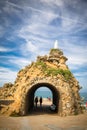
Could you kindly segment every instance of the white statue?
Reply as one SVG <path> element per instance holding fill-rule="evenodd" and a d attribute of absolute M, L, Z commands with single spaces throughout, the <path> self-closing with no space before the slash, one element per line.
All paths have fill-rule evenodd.
<path fill-rule="evenodd" d="M 58 41 L 56 40 L 54 44 L 54 49 L 58 49 Z"/>

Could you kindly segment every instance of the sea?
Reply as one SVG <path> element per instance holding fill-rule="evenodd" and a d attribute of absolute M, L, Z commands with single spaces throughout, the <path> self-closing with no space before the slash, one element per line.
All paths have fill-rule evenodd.
<path fill-rule="evenodd" d="M 84 104 L 87 102 L 87 92 L 80 92 L 80 95 L 82 99 Z"/>
<path fill-rule="evenodd" d="M 50 91 L 46 90 L 47 91 L 44 90 L 40 91 L 42 90 L 38 90 L 35 92 L 35 96 L 41 97 L 42 95 L 42 98 L 48 98 L 46 97 L 52 98 L 52 92 L 49 90 Z M 87 93 L 85 92 L 80 92 L 81 100 L 82 98 L 82 102 L 84 105 L 87 101 Z"/>

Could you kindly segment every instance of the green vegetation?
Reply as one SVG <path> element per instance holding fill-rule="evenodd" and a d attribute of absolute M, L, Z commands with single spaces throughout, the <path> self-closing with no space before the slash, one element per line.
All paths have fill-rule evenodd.
<path fill-rule="evenodd" d="M 52 68 L 50 68 L 46 70 L 47 75 L 51 75 L 56 76 L 59 74 L 64 76 L 67 81 L 71 76 L 71 72 L 68 70 L 58 69 Z"/>
<path fill-rule="evenodd" d="M 36 67 L 41 66 L 41 67 L 44 71 L 47 67 L 47 65 L 42 61 L 38 61 L 38 63 L 37 61 L 35 65 Z"/>
<path fill-rule="evenodd" d="M 48 76 L 53 75 L 53 76 L 57 76 L 58 74 L 63 75 L 66 80 L 69 80 L 72 75 L 70 71 L 69 70 L 65 70 L 57 68 L 50 68 L 46 65 L 47 64 L 42 61 L 38 61 L 38 63 L 37 61 L 35 65 L 36 67 L 40 66 L 43 72 Z"/>

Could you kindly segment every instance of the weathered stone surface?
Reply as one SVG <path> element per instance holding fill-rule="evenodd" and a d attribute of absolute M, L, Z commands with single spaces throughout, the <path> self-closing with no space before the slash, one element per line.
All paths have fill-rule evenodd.
<path fill-rule="evenodd" d="M 80 101 L 81 100 L 80 98 L 79 91 L 80 87 L 78 82 L 70 71 L 68 67 L 65 63 L 67 59 L 64 55 L 63 57 L 63 53 L 61 50 L 57 49 L 52 49 L 49 54 L 50 55 L 44 56 L 38 56 L 36 62 L 33 62 L 31 65 L 27 66 L 23 69 L 18 72 L 17 77 L 14 83 L 15 84 L 5 84 L 0 90 L 0 99 L 10 99 L 14 100 L 14 102 L 6 107 L 1 109 L 1 113 L 9 114 L 9 115 L 13 113 L 17 113 L 21 115 L 27 114 L 29 111 L 33 106 L 34 97 L 34 93 L 36 90 L 38 88 L 45 85 L 46 86 L 52 91 L 53 95 L 53 102 L 56 106 L 57 108 L 56 113 L 57 111 L 58 115 L 63 116 L 78 114 L 82 112 Z"/>

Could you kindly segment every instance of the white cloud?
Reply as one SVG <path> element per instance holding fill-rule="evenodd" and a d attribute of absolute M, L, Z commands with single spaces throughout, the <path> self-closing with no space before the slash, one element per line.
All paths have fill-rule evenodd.
<path fill-rule="evenodd" d="M 29 41 L 26 39 L 27 40 L 25 44 L 23 44 L 21 48 L 23 52 L 27 53 L 28 52 L 37 53 L 38 51 L 38 46 L 36 46 L 30 41 Z"/>
<path fill-rule="evenodd" d="M 81 77 L 77 77 L 79 76 L 76 77 L 79 82 L 80 86 L 82 86 L 82 89 L 79 91 L 87 92 L 87 78 L 85 76 Z"/>
<path fill-rule="evenodd" d="M 83 21 L 84 21 L 83 18 L 81 19 L 82 16 L 76 14 L 75 12 L 71 15 L 72 12 L 68 12 L 70 11 L 66 8 L 66 4 L 69 4 L 67 3 L 62 0 L 47 0 L 49 1 L 40 0 L 44 5 L 44 3 L 46 4 L 42 7 L 44 8 L 35 8 L 32 3 L 32 6 L 27 5 L 30 3 L 26 4 L 25 2 L 23 6 L 23 2 L 24 1 L 20 2 L 20 6 L 19 4 L 15 4 L 10 2 L 6 2 L 8 3 L 6 7 L 7 9 L 8 7 L 7 11 L 8 9 L 10 14 L 10 12 L 15 12 L 16 14 L 24 23 L 20 29 L 18 33 L 18 34 L 20 33 L 23 37 L 23 35 L 27 35 L 29 38 L 29 33 L 31 33 L 37 35 L 44 36 L 42 37 L 48 38 L 52 37 L 53 38 L 58 36 L 62 36 L 64 34 L 69 34 L 74 33 L 80 31 L 84 28 L 87 28 Z M 59 18 L 61 21 L 61 25 L 59 26 L 51 26 L 50 23 L 57 18 Z M 70 2 L 74 5 L 75 5 L 76 2 Z M 28 14 L 27 12 L 30 12 L 31 9 L 32 11 L 33 12 Z M 49 5 L 48 7 L 49 3 L 51 5 L 49 9 L 48 10 Z M 38 1 L 36 4 L 40 4 Z M 61 8 L 57 8 L 58 5 Z M 24 11 L 22 15 L 22 13 L 21 10 Z M 46 7 L 47 2 L 48 4 Z M 16 31 L 15 33 L 17 33 Z"/>
<path fill-rule="evenodd" d="M 22 68 L 25 67 L 25 66 L 30 64 L 32 60 L 32 58 L 28 57 L 24 57 L 23 59 L 23 57 L 9 56 L 0 56 L 1 60 L 2 59 L 4 60 L 0 63 L 2 63 L 8 66 L 8 65 L 12 66 L 11 69 L 13 67 L 14 69 L 14 66 L 17 70 Z"/>
<path fill-rule="evenodd" d="M 19 34 L 20 37 L 26 38 L 27 36 L 28 40 L 30 38 L 29 35 L 30 33 L 34 35 L 37 35 L 37 38 L 39 36 L 40 37 L 41 36 L 46 38 L 50 38 L 51 36 L 50 37 L 51 34 L 54 35 L 56 34 L 51 33 L 55 31 L 54 28 L 48 25 L 42 23 L 38 23 L 34 22 L 35 23 L 25 25 L 20 29 Z M 37 19 L 38 19 L 38 18 L 37 17 Z M 44 20 L 45 22 L 45 19 Z M 36 21 L 36 20 L 35 19 L 35 21 Z M 49 34 L 49 32 L 50 32 L 50 33 Z M 25 40 L 26 40 L 27 39 L 25 39 Z"/>
<path fill-rule="evenodd" d="M 9 7 L 13 7 L 16 8 L 21 9 L 21 6 L 20 6 L 9 1 L 6 1 L 6 5 Z"/>
<path fill-rule="evenodd" d="M 26 35 L 29 40 L 29 34 L 32 33 L 33 35 L 37 35 L 37 37 L 41 36 L 45 38 L 50 38 L 48 39 L 52 38 L 65 35 L 66 34 L 68 35 L 77 33 L 82 30 L 87 28 L 86 22 L 85 24 L 81 19 L 80 16 L 75 15 L 74 13 L 72 17 L 71 16 L 71 15 L 68 10 L 64 9 L 64 11 L 62 11 L 61 15 L 57 13 L 50 9 L 50 10 L 46 12 L 46 10 L 44 7 L 42 11 L 41 9 L 41 12 L 38 12 L 34 10 L 33 15 L 32 13 L 31 17 L 27 18 L 26 21 L 26 22 L 23 26 L 18 33 L 20 35 L 18 36 L 26 37 Z M 56 26 L 50 25 L 50 23 L 54 21 L 55 19 L 59 18 L 61 20 L 61 24 Z"/>
<path fill-rule="evenodd" d="M 53 6 L 55 5 L 59 6 L 63 6 L 64 4 L 65 3 L 61 0 L 40 0 L 40 2 Z"/>
<path fill-rule="evenodd" d="M 51 11 L 46 11 L 45 9 L 41 10 L 42 9 L 32 7 L 26 4 L 27 5 L 23 4 L 25 5 L 20 4 L 20 5 L 12 3 L 13 2 L 8 2 L 7 0 L 5 7 L 4 6 L 4 11 L 8 12 L 9 14 L 13 12 L 14 13 L 20 18 L 23 19 L 24 19 L 23 22 L 24 21 L 26 20 L 23 18 L 23 14 L 25 13 L 26 13 L 27 16 L 31 16 L 31 18 L 29 18 L 29 22 L 30 21 L 34 22 L 32 21 L 35 20 L 35 19 L 42 22 L 46 23 L 50 21 L 52 19 L 58 16 L 55 14 L 50 10 Z M 28 15 L 27 11 L 28 12 L 30 12 L 31 9 L 33 11 L 32 14 Z M 45 17 L 46 20 L 45 21 L 43 20 Z M 22 15 L 21 12 L 22 10 L 23 12 L 23 13 Z M 28 21 L 28 19 L 27 18 L 29 17 L 24 17 L 27 19 Z"/>
<path fill-rule="evenodd" d="M 35 61 L 37 56 L 40 55 L 44 55 L 48 53 L 47 49 L 48 51 L 48 49 L 45 48 L 49 46 L 48 45 L 50 45 L 49 43 L 47 46 L 44 46 L 44 43 L 41 43 L 39 40 L 39 38 L 37 42 L 35 41 L 34 43 L 30 42 L 32 41 L 26 40 L 24 44 L 21 45 L 20 50 L 22 54 L 23 55 L 27 57 L 25 58 L 29 57 L 29 61 Z M 27 38 L 26 37 L 26 39 L 27 39 Z M 35 39 L 34 38 L 34 40 L 35 40 Z"/>
<path fill-rule="evenodd" d="M 79 42 L 81 43 L 80 39 L 72 37 L 72 39 L 70 39 L 71 35 L 74 34 L 74 35 L 79 34 L 80 31 L 82 31 L 86 34 L 85 30 L 87 29 L 87 22 L 86 24 L 87 18 L 87 10 L 84 5 L 79 4 L 79 6 L 77 6 L 80 1 L 80 0 L 71 1 L 67 0 L 68 1 L 60 0 L 43 0 L 35 1 L 34 3 L 29 1 L 25 1 L 21 0 L 17 4 L 7 1 L 3 9 L 4 13 L 7 13 L 2 16 L 6 16 L 6 14 L 10 15 L 10 16 L 14 14 L 21 20 L 20 25 L 12 27 L 12 22 L 10 18 L 9 20 L 10 17 L 3 17 L 4 21 L 5 27 L 10 27 L 14 28 L 11 36 L 8 36 L 8 40 L 14 40 L 13 36 L 14 36 L 16 40 L 16 37 L 21 38 L 25 41 L 20 44 L 20 48 L 18 43 L 18 45 L 19 49 L 18 49 L 23 57 L 19 57 L 9 56 L 6 61 L 9 61 L 5 64 L 10 64 L 18 67 L 19 68 L 23 67 L 34 61 L 37 55 L 40 55 L 47 54 L 47 50 L 53 47 L 53 41 L 54 41 L 59 38 L 59 42 L 60 40 L 63 42 L 59 43 L 59 47 L 64 50 L 64 53 L 68 59 L 67 65 L 68 64 L 70 69 L 73 70 L 79 70 L 81 66 L 82 67 L 87 64 L 86 55 L 87 57 L 87 50 L 86 41 L 83 40 L 84 43 L 80 45 L 75 43 Z M 0 26 L 0 36 L 3 36 L 5 29 L 3 26 Z M 0 50 L 2 52 L 10 51 L 9 48 L 1 47 Z M 81 73 L 76 73 L 76 76 L 80 76 Z M 64 38 L 64 40 L 60 39 Z M 41 4 L 42 6 L 39 5 Z"/>
<path fill-rule="evenodd" d="M 0 25 L 0 37 L 2 37 L 3 36 L 5 32 L 5 28 L 4 27 Z"/>
<path fill-rule="evenodd" d="M 80 71 L 77 73 L 78 72 L 74 72 L 74 75 L 77 77 L 84 77 L 82 76 L 87 77 L 87 72 L 86 71 L 84 72 Z"/>
<path fill-rule="evenodd" d="M 87 57 L 86 59 L 87 53 L 87 46 L 82 44 L 82 46 L 80 41 L 80 45 L 75 43 L 77 43 L 78 40 L 79 42 L 79 39 L 75 39 L 75 42 L 73 38 L 73 40 L 71 39 L 68 40 L 64 39 L 63 38 L 62 43 L 63 44 L 59 43 L 60 49 L 61 47 L 64 51 L 64 55 L 68 58 L 67 64 L 69 65 L 70 69 L 73 69 L 71 70 L 76 69 L 74 70 L 81 68 L 79 67 L 84 67 L 84 64 L 86 67 L 87 61 Z"/>
<path fill-rule="evenodd" d="M 0 52 L 6 52 L 11 51 L 11 49 L 4 47 L 0 46 Z"/>
<path fill-rule="evenodd" d="M 12 70 L 7 68 L 1 67 L 0 70 L 0 85 L 1 87 L 4 83 L 8 82 L 12 82 L 12 84 L 15 80 L 17 75 L 17 72 L 16 71 L 12 71 Z"/>
<path fill-rule="evenodd" d="M 4 11 L 8 13 L 11 13 L 15 11 L 15 12 L 19 10 L 20 9 L 22 9 L 22 7 L 18 5 L 8 1 L 7 2 L 6 0 L 5 5 L 3 8 Z"/>
<path fill-rule="evenodd" d="M 16 67 L 18 67 L 20 69 L 25 67 L 25 66 L 30 64 L 31 63 L 30 59 L 17 57 L 13 57 L 12 59 L 12 56 L 9 60 L 10 63 L 16 65 Z"/>

